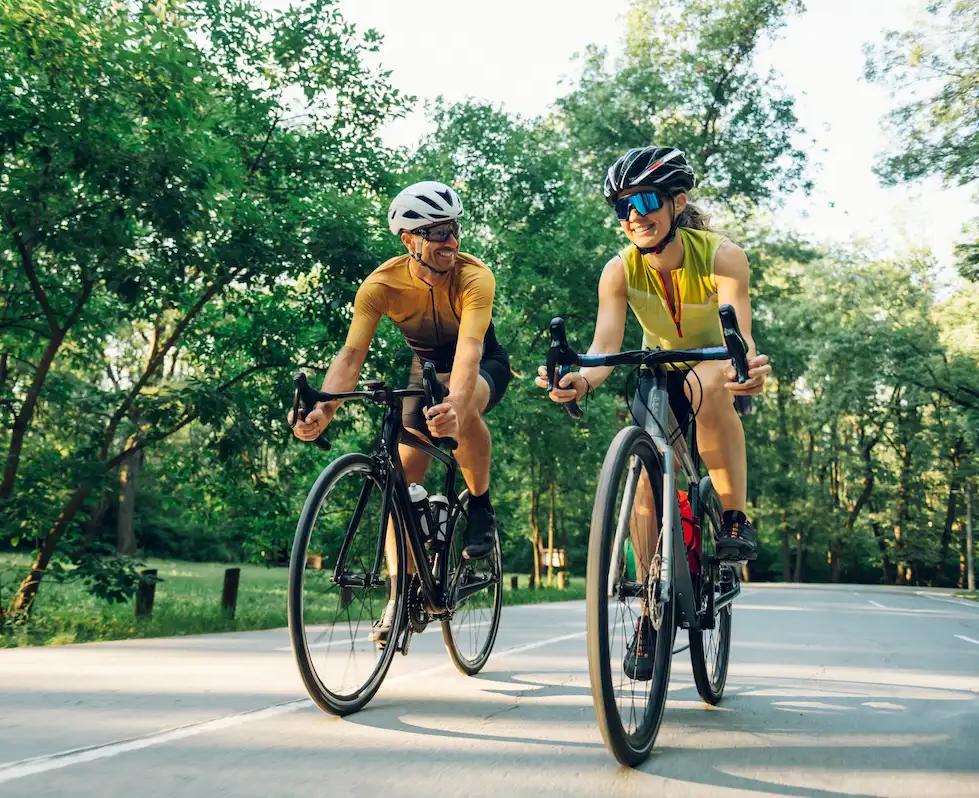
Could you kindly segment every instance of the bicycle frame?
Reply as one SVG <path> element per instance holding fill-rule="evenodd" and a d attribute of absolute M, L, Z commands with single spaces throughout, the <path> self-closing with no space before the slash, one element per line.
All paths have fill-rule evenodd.
<path fill-rule="evenodd" d="M 722 519 L 715 517 L 717 509 L 700 500 L 711 492 L 710 476 L 701 477 L 683 437 L 674 434 L 677 424 L 669 405 L 666 364 L 729 360 L 734 363 L 738 382 L 748 380 L 747 345 L 738 327 L 734 307 L 724 304 L 719 311 L 725 345 L 685 350 L 637 350 L 603 355 L 579 355 L 568 346 L 563 318 L 554 318 L 550 324 L 551 340 L 546 369 L 549 391 L 575 365 L 582 367 L 629 365 L 644 365 L 652 373 L 653 383 L 645 400 L 647 411 L 644 425 L 660 456 L 663 474 L 663 496 L 660 529 L 663 550 L 658 593 L 652 590 L 653 571 L 647 573 L 646 593 L 656 601 L 668 601 L 675 597 L 680 628 L 692 629 L 713 628 L 715 611 L 731 602 L 741 590 L 735 578 L 730 590 L 715 600 L 712 588 L 708 593 L 708 605 L 703 613 L 699 607 L 687 558 L 676 488 L 676 469 L 682 469 L 690 485 L 691 505 L 696 516 L 708 511 L 716 529 L 720 529 Z M 625 493 L 617 521 L 608 581 L 610 588 L 615 584 L 626 535 L 629 531 L 631 508 L 635 499 L 641 464 L 635 457 L 626 479 Z M 572 401 L 563 406 L 573 418 L 581 418 L 581 409 Z M 739 410 L 747 411 L 749 403 L 738 397 Z M 712 572 L 709 568 L 700 578 L 713 579 Z"/>
<path fill-rule="evenodd" d="M 661 458 L 663 477 L 661 531 L 670 530 L 663 537 L 662 566 L 657 599 L 664 602 L 675 596 L 679 627 L 687 629 L 702 629 L 691 574 L 687 563 L 681 516 L 676 492 L 676 470 L 681 468 L 691 488 L 691 503 L 696 516 L 699 508 L 697 498 L 710 490 L 710 477 L 700 475 L 683 437 L 675 434 L 678 427 L 668 399 L 666 369 L 655 363 L 651 368 L 653 383 L 646 398 L 647 411 L 644 426 Z M 629 533 L 631 510 L 637 490 L 641 464 L 635 457 L 626 480 L 625 494 L 619 513 L 608 582 L 610 589 L 615 585 L 625 538 Z M 581 366 L 606 364 L 590 362 L 592 356 L 580 356 Z M 724 595 L 725 604 L 735 597 Z M 723 350 L 723 360 L 728 358 L 727 351 Z M 722 359 L 718 357 L 704 357 L 703 359 Z M 720 518 L 714 520 L 719 529 Z"/>
<path fill-rule="evenodd" d="M 382 398 L 385 406 L 379 447 L 372 456 L 380 472 L 385 475 L 381 509 L 380 533 L 374 562 L 369 579 L 378 583 L 384 559 L 388 525 L 393 512 L 403 526 L 406 545 L 416 566 L 425 611 L 436 616 L 443 616 L 453 610 L 459 602 L 490 585 L 491 579 L 478 580 L 460 587 L 459 582 L 463 569 L 458 567 L 450 582 L 447 551 L 437 552 L 430 562 L 411 502 L 398 448 L 401 443 L 423 452 L 446 466 L 444 493 L 449 503 L 448 512 L 450 519 L 463 510 L 455 489 L 458 464 L 454 457 L 404 429 L 401 420 L 402 399 L 406 397 L 421 395 L 421 390 L 399 390 L 383 387 L 369 394 L 351 394 L 349 398 L 370 398 L 376 402 Z M 333 581 L 341 585 L 351 537 L 348 532 L 337 559 Z M 347 530 L 355 529 L 366 507 L 370 487 L 366 484 Z"/>

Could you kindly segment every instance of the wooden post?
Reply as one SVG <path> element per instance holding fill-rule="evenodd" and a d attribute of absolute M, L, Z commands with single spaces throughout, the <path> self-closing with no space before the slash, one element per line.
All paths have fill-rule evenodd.
<path fill-rule="evenodd" d="M 322 569 L 322 555 L 318 554 L 308 554 L 307 557 L 307 569 Z"/>
<path fill-rule="evenodd" d="M 565 590 L 565 571 L 559 571 L 557 575 L 557 586 L 559 590 Z"/>
<path fill-rule="evenodd" d="M 528 588 L 532 590 L 535 589 L 535 578 L 533 574 L 531 574 L 528 578 Z"/>
<path fill-rule="evenodd" d="M 518 588 L 518 577 L 514 575 L 515 576 L 511 576 L 511 590 L 517 590 Z"/>
<path fill-rule="evenodd" d="M 139 572 L 141 579 L 136 592 L 135 614 L 137 618 L 151 618 L 155 596 L 156 579 L 146 579 L 145 577 L 157 577 L 157 569 L 146 569 Z"/>
<path fill-rule="evenodd" d="M 224 612 L 229 619 L 234 619 L 235 615 L 240 575 L 240 568 L 229 568 L 225 570 L 224 581 L 222 596 L 222 608 Z"/>

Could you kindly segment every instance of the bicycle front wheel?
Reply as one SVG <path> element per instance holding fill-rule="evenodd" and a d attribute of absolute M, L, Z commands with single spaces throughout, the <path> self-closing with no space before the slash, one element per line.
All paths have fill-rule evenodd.
<path fill-rule="evenodd" d="M 716 520 L 721 518 L 722 511 L 719 497 L 709 484 L 701 501 L 702 545 L 701 569 L 698 596 L 700 613 L 706 620 L 709 610 L 713 615 L 713 629 L 689 630 L 690 654 L 694 678 L 699 695 L 709 704 L 714 705 L 721 701 L 726 683 L 730 653 L 733 603 L 719 609 L 714 609 L 723 590 L 731 588 L 735 584 L 736 576 L 731 566 L 725 563 L 718 563 L 715 556 Z"/>
<path fill-rule="evenodd" d="M 467 521 L 468 491 L 459 496 L 463 507 L 450 522 L 446 555 L 448 559 L 448 577 L 452 616 L 442 622 L 443 639 L 451 660 L 459 671 L 467 675 L 475 675 L 483 668 L 489 657 L 496 639 L 502 608 L 502 555 L 499 534 L 489 557 L 473 561 L 462 558 Z"/>
<path fill-rule="evenodd" d="M 298 524 L 290 564 L 288 601 L 290 637 L 300 673 L 311 698 L 326 712 L 343 716 L 362 709 L 377 691 L 391 663 L 405 613 L 406 571 L 393 563 L 405 563 L 403 531 L 395 507 L 390 508 L 390 528 L 382 518 L 384 489 L 383 479 L 372 460 L 363 454 L 346 454 L 325 469 L 309 493 Z M 385 645 L 378 634 L 389 599 L 394 602 Z M 384 549 L 391 528 L 389 547 L 396 551 L 396 560 L 389 562 Z"/>
<path fill-rule="evenodd" d="M 613 440 L 603 464 L 593 510 L 588 551 L 586 606 L 588 663 L 593 697 L 598 723 L 607 747 L 619 762 L 632 767 L 649 757 L 662 720 L 668 687 L 674 632 L 674 601 L 663 601 L 656 595 L 662 563 L 662 536 L 655 533 L 662 517 L 663 477 L 660 458 L 649 435 L 639 427 L 626 427 Z"/>

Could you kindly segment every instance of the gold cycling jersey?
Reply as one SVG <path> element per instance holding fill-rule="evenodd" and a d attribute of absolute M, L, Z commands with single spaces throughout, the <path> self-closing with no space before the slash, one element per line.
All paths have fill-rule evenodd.
<path fill-rule="evenodd" d="M 360 350 L 368 349 L 381 317 L 386 314 L 398 327 L 410 347 L 421 360 L 434 362 L 439 372 L 450 372 L 458 339 L 469 337 L 483 341 L 490 323 L 495 290 L 495 279 L 490 269 L 474 256 L 460 252 L 447 282 L 436 287 L 415 276 L 411 270 L 412 258 L 406 254 L 388 260 L 369 275 L 358 290 L 354 304 L 354 314 L 345 345 Z"/>
<path fill-rule="evenodd" d="M 677 232 L 685 250 L 682 265 L 666 277 L 648 265 L 634 245 L 622 250 L 620 255 L 624 261 L 628 303 L 644 330 L 643 347 L 664 349 L 699 348 L 724 344 L 719 321 L 719 307 L 714 272 L 714 258 L 718 249 L 727 239 L 716 233 L 680 227 Z M 674 303 L 670 303 L 666 289 L 665 279 L 672 279 Z"/>

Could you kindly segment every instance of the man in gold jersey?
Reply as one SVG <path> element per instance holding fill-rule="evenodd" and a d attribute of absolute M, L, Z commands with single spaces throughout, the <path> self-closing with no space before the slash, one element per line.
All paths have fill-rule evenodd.
<path fill-rule="evenodd" d="M 653 146 L 629 150 L 608 169 L 604 187 L 605 199 L 614 207 L 629 245 L 605 264 L 598 288 L 599 310 L 590 354 L 619 352 L 623 341 L 627 309 L 631 309 L 644 329 L 643 346 L 677 349 L 724 345 L 718 306 L 732 304 L 748 347 L 748 382 L 737 384 L 733 367 L 728 362 L 708 361 L 695 365 L 693 378 L 683 369 L 672 370 L 667 382 L 670 404 L 681 428 L 685 427 L 691 407 L 696 408 L 697 445 L 723 506 L 722 526 L 716 546 L 718 557 L 737 561 L 756 559 L 757 534 L 746 516 L 747 473 L 744 431 L 733 403 L 734 397 L 760 393 L 771 370 L 767 356 L 757 354 L 752 336 L 748 262 L 742 249 L 708 227 L 706 216 L 687 200 L 687 192 L 694 187 L 695 175 L 680 149 Z M 609 377 L 612 367 L 591 367 L 566 375 L 550 395 L 555 402 L 580 400 Z M 623 666 L 630 678 L 650 679 L 654 632 L 644 615 Z M 652 379 L 648 372 L 641 376 L 632 414 L 642 426 Z M 656 529 L 634 538 L 638 550 L 655 551 Z M 547 388 L 546 370 L 542 367 L 536 384 Z M 648 483 L 644 492 L 651 506 Z"/>
<path fill-rule="evenodd" d="M 389 229 L 401 238 L 407 253 L 388 260 L 368 276 L 356 294 L 353 317 L 344 346 L 330 365 L 321 390 L 336 393 L 354 390 L 380 318 L 386 314 L 399 328 L 414 354 L 409 387 L 421 388 L 423 362 L 433 362 L 440 379 L 448 382 L 449 392 L 442 404 L 423 409 L 421 397 L 404 399 L 402 420 L 405 428 L 422 437 L 455 437 L 459 445 L 455 454 L 470 493 L 464 555 L 473 560 L 488 556 L 495 544 L 497 525 L 489 494 L 491 436 L 482 416 L 500 401 L 510 380 L 509 355 L 497 340 L 491 318 L 496 283 L 490 268 L 473 256 L 460 251 L 462 203 L 454 189 L 436 181 L 424 181 L 405 188 L 393 201 L 388 212 Z M 311 441 L 323 433 L 341 403 L 323 403 L 293 428 L 295 436 Z M 399 452 L 407 482 L 422 483 L 429 464 L 429 455 L 401 444 Z M 382 642 L 394 609 L 391 601 L 374 635 Z"/>

